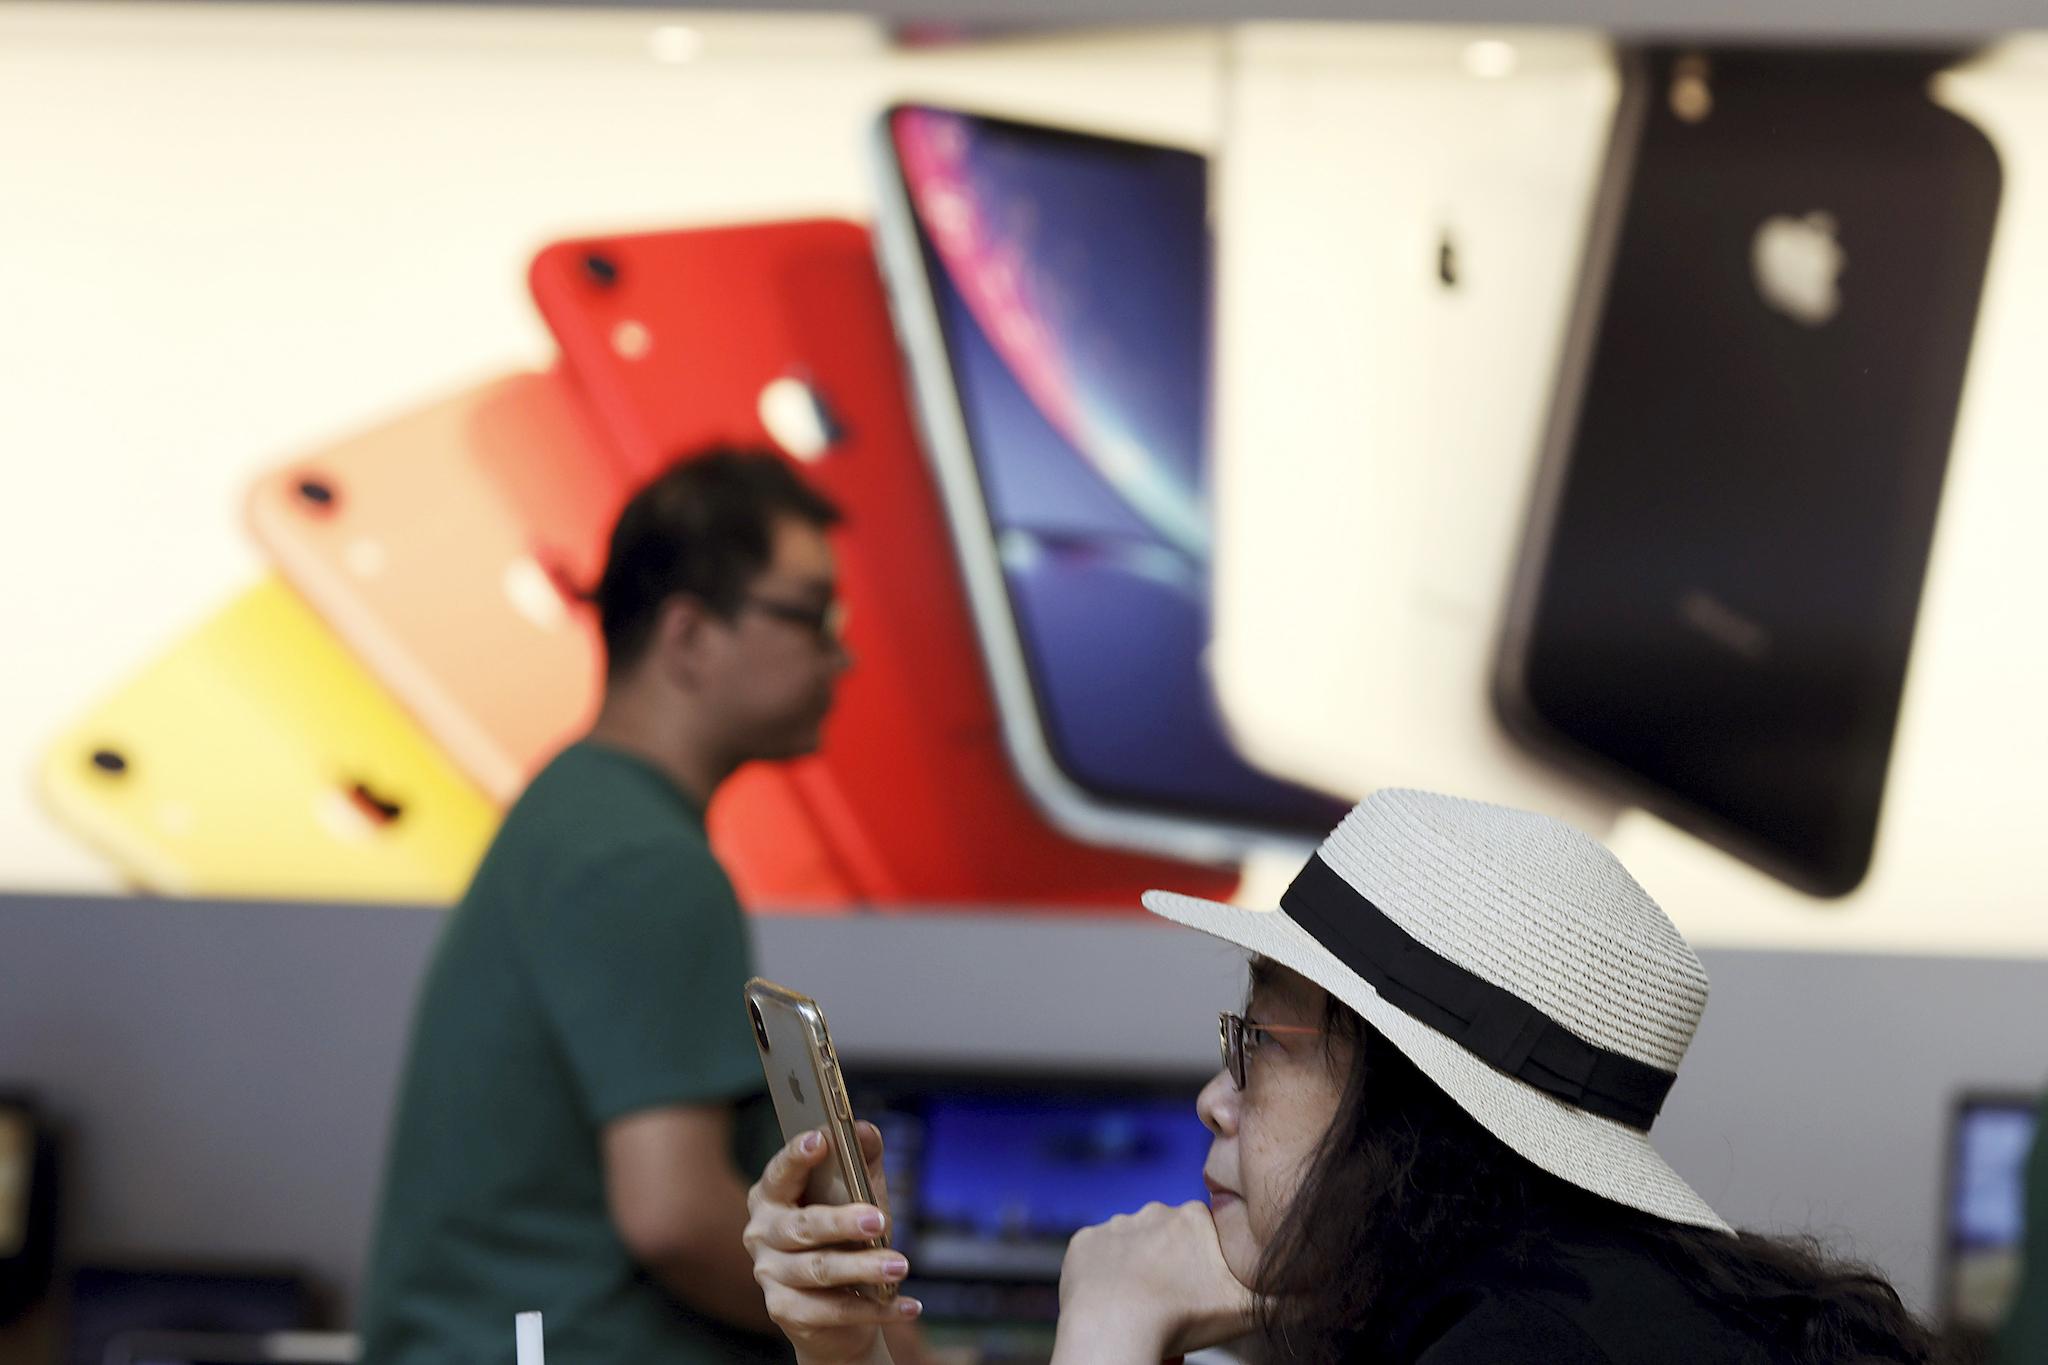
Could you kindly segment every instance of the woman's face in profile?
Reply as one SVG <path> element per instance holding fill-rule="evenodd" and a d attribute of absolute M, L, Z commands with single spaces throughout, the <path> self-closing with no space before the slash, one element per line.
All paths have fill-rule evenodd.
<path fill-rule="evenodd" d="M 1226 1069 L 1204 1087 L 1196 1107 L 1214 1136 L 1204 1172 L 1223 1256 L 1234 1276 L 1244 1284 L 1253 1281 L 1263 1252 L 1281 1224 L 1321 1140 L 1335 1118 L 1351 1064 L 1353 1042 L 1341 1037 L 1253 1033 L 1246 1041 L 1246 1085 L 1240 1092 Z M 1245 1013 L 1248 1024 L 1323 1029 L 1326 995 L 1321 989 L 1286 969 L 1263 964 L 1255 970 L 1251 997 Z"/>

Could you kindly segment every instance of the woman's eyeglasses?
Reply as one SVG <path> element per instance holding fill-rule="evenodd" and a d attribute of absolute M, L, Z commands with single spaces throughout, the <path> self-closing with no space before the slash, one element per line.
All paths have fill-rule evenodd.
<path fill-rule="evenodd" d="M 1261 1038 L 1268 1036 L 1324 1036 L 1325 1030 L 1304 1026 L 1270 1025 L 1254 1023 L 1235 1013 L 1226 1012 L 1219 1014 L 1219 1043 L 1223 1065 L 1238 1089 L 1243 1090 L 1247 1083 L 1247 1057 L 1258 1050 Z"/>

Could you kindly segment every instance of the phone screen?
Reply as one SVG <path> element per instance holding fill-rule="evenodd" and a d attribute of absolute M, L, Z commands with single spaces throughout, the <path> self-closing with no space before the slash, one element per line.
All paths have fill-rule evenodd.
<path fill-rule="evenodd" d="M 1054 759 L 1073 782 L 1100 797 L 1281 827 L 1325 830 L 1342 808 L 1328 798 L 1270 777 L 1249 766 L 1228 740 L 1209 679 L 1211 527 L 1208 468 L 1211 269 L 1206 159 L 1195 153 L 924 108 L 893 111 L 889 134 L 904 178 L 979 484 L 1043 732 Z"/>

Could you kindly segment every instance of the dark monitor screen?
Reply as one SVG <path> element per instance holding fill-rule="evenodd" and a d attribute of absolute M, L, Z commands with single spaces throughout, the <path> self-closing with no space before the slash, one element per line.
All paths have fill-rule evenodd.
<path fill-rule="evenodd" d="M 76 1267 L 70 1277 L 67 1365 L 104 1365 L 111 1342 L 127 1333 L 166 1332 L 251 1336 L 304 1329 L 313 1322 L 314 1305 L 309 1287 L 300 1275 L 288 1269 L 183 1266 L 109 1265 Z"/>
<path fill-rule="evenodd" d="M 2025 1215 L 2025 1170 L 2035 1137 L 2038 1101 L 2028 1096 L 1977 1096 L 1959 1099 L 1951 1116 L 1949 1181 L 1944 1201 L 1945 1307 L 1949 1320 L 1963 1327 L 1992 1329 L 2003 1319 L 2017 1281 Z"/>

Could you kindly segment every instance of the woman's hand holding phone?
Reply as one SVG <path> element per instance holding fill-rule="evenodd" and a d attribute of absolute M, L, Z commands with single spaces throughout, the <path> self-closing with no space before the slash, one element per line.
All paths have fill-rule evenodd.
<path fill-rule="evenodd" d="M 891 1359 L 881 1337 L 881 1327 L 914 1319 L 922 1309 L 917 1301 L 899 1296 L 883 1304 L 857 1292 L 861 1286 L 900 1283 L 909 1271 L 903 1254 L 866 1245 L 885 1230 L 888 1216 L 880 1131 L 865 1121 L 855 1126 L 876 1204 L 806 1205 L 801 1202 L 812 1171 L 830 1158 L 830 1137 L 816 1130 L 796 1136 L 771 1161 L 748 1195 L 750 1215 L 744 1237 L 770 1315 L 795 1347 L 799 1365 L 882 1365 Z"/>

